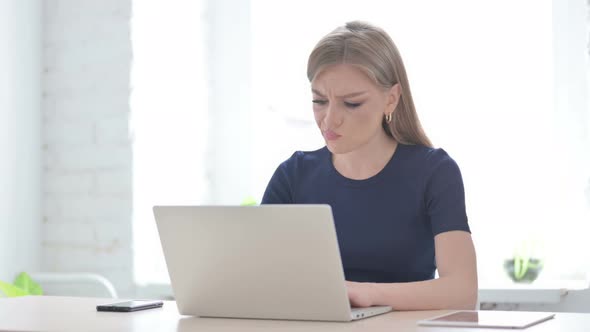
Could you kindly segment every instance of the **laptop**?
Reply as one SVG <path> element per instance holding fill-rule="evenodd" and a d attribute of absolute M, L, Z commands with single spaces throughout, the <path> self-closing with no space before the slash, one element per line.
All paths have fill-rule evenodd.
<path fill-rule="evenodd" d="M 349 321 L 366 318 L 391 311 L 391 307 L 379 306 L 364 308 L 350 308 L 332 213 L 330 205 L 263 205 L 259 206 L 155 206 L 153 210 L 179 314 L 207 317 L 332 321 Z"/>

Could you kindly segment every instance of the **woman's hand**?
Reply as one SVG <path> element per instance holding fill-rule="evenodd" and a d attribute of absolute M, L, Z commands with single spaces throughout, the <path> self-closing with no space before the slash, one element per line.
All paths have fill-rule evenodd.
<path fill-rule="evenodd" d="M 373 301 L 373 296 L 374 288 L 371 283 L 362 283 L 356 282 L 346 281 L 346 285 L 349 299 L 351 306 L 356 307 L 369 307 L 374 305 Z"/>

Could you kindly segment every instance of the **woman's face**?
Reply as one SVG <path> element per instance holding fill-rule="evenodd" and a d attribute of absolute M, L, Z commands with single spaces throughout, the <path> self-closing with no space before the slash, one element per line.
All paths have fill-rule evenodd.
<path fill-rule="evenodd" d="M 354 65 L 344 64 L 330 65 L 316 75 L 312 81 L 313 105 L 315 120 L 326 142 L 328 149 L 335 154 L 347 153 L 363 147 L 379 138 L 379 135 L 386 135 L 382 125 L 384 115 L 393 112 L 399 98 L 399 92 L 397 83 L 391 90 L 386 90 L 376 85 L 366 73 Z"/>

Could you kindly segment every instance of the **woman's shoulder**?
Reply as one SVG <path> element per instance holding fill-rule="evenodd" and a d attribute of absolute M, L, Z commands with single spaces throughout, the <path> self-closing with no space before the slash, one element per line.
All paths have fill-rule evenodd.
<path fill-rule="evenodd" d="M 438 148 L 421 145 L 400 145 L 405 153 L 403 153 L 407 163 L 412 164 L 418 168 L 422 168 L 427 171 L 431 171 L 443 165 L 452 165 L 456 167 L 456 161 L 442 148 Z"/>
<path fill-rule="evenodd" d="M 294 152 L 289 159 L 286 160 L 282 163 L 291 166 L 299 166 L 317 163 L 320 163 L 326 159 L 326 155 L 329 154 L 327 147 L 324 147 L 319 149 L 311 151 L 301 151 L 299 150 Z"/>
<path fill-rule="evenodd" d="M 308 170 L 316 168 L 329 159 L 327 156 L 329 152 L 326 147 L 324 147 L 319 149 L 311 151 L 296 151 L 287 159 L 281 163 L 280 167 L 289 174 L 293 175 L 295 174 L 299 174 Z"/>

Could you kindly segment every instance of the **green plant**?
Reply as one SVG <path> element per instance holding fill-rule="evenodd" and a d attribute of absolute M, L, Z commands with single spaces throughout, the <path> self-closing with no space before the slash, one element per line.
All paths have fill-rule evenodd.
<path fill-rule="evenodd" d="M 253 206 L 258 205 L 256 199 L 250 196 L 243 200 L 241 204 L 243 206 Z"/>
<path fill-rule="evenodd" d="M 538 245 L 534 242 L 525 241 L 521 243 L 519 247 L 515 250 L 512 258 L 508 259 L 504 262 L 504 269 L 512 280 L 516 282 L 533 282 L 537 278 L 543 267 L 543 261 L 533 253 L 538 250 L 537 247 Z"/>
<path fill-rule="evenodd" d="M 9 297 L 13 297 L 31 295 L 43 295 L 42 288 L 26 273 L 22 271 L 15 279 L 13 284 L 8 283 L 6 282 L 0 281 L 0 296 Z"/>
<path fill-rule="evenodd" d="M 536 258 L 530 258 L 516 257 L 506 261 L 505 264 L 505 269 L 512 280 L 516 282 L 533 282 L 538 276 L 542 269 L 543 265 L 541 260 Z"/>

